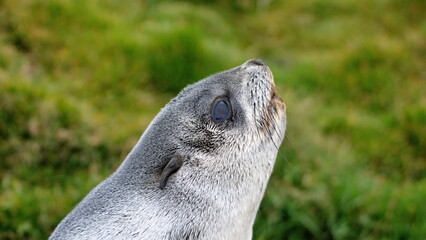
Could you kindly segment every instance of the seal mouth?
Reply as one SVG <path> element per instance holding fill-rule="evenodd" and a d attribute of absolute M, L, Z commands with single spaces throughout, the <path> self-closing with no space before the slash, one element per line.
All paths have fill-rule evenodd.
<path fill-rule="evenodd" d="M 284 111 L 285 107 L 285 104 L 281 97 L 278 96 L 276 92 L 275 84 L 273 84 L 273 88 L 271 92 L 270 104 L 274 104 L 283 109 Z"/>

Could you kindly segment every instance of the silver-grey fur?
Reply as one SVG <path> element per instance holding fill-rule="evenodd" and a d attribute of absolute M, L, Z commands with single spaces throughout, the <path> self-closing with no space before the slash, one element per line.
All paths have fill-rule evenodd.
<path fill-rule="evenodd" d="M 276 95 L 272 74 L 267 66 L 260 60 L 254 59 L 227 71 L 216 74 L 187 87 L 160 111 L 120 167 L 108 178 L 91 191 L 57 227 L 49 239 L 219 239 L 224 240 L 251 239 L 254 220 L 274 164 L 278 149 L 284 137 L 286 121 L 284 104 Z M 210 115 L 212 102 L 219 96 L 228 96 L 232 106 L 232 116 L 230 120 L 219 123 L 213 122 Z M 161 172 L 172 158 L 177 156 L 183 159 L 182 167 L 168 179 L 165 189 L 160 189 Z"/>

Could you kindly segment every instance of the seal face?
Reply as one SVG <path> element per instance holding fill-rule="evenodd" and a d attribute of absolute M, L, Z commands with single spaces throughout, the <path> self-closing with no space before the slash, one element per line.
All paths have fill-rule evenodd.
<path fill-rule="evenodd" d="M 215 74 L 187 87 L 166 105 L 151 123 L 136 145 L 116 172 L 90 192 L 78 205 L 58 226 L 50 238 L 55 239 L 228 239 L 251 239 L 254 220 L 274 164 L 278 149 L 284 137 L 286 121 L 284 102 L 276 95 L 272 73 L 262 60 L 254 59 L 230 70 Z"/>

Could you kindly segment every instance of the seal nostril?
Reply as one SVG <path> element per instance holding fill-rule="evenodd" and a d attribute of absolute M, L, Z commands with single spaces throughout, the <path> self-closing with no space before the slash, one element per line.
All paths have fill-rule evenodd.
<path fill-rule="evenodd" d="M 267 66 L 265 62 L 263 60 L 259 59 L 251 59 L 247 61 L 242 65 L 241 66 L 243 69 L 247 69 L 247 67 L 258 66 Z"/>
<path fill-rule="evenodd" d="M 256 65 L 265 66 L 266 64 L 260 59 L 251 59 L 249 63 Z"/>

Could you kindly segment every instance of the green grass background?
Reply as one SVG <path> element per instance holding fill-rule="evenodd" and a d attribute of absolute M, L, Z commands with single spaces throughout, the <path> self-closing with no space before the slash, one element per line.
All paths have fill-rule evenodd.
<path fill-rule="evenodd" d="M 110 174 L 122 161 L 156 113 L 184 86 L 215 72 L 236 66 L 253 56 L 264 59 L 273 71 L 280 95 L 286 101 L 288 120 L 287 134 L 254 227 L 254 239 L 426 239 L 426 0 L 209 0 L 202 1 L 58 0 L 44 1 L 28 0 L 0 0 L 0 239 L 46 239 L 59 221 L 96 185 Z"/>

